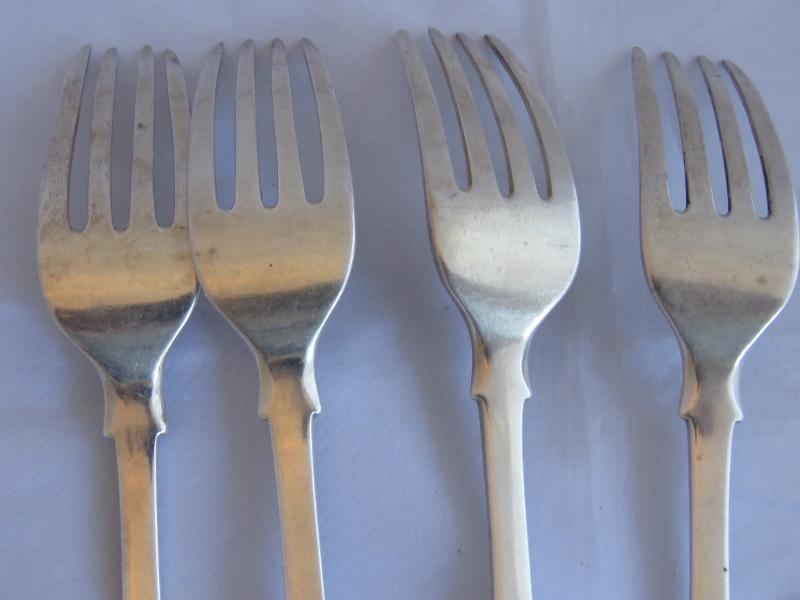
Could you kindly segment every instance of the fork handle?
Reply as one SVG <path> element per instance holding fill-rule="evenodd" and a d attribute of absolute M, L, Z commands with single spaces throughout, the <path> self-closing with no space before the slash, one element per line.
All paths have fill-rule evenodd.
<path fill-rule="evenodd" d="M 106 381 L 106 419 L 105 434 L 116 441 L 119 484 L 122 551 L 123 600 L 160 600 L 159 584 L 156 479 L 156 444 L 158 435 L 166 429 L 161 413 L 159 381 L 122 386 Z"/>
<path fill-rule="evenodd" d="M 262 364 L 260 416 L 268 421 L 270 429 L 279 504 L 285 591 L 286 600 L 324 600 L 324 592 L 315 495 L 312 438 L 312 418 L 319 408 L 313 370 L 306 362 L 292 361 L 275 362 L 268 366 Z"/>
<path fill-rule="evenodd" d="M 480 413 L 492 550 L 493 600 L 531 600 L 531 583 L 524 484 L 522 418 L 524 404 L 529 394 L 527 384 L 519 377 L 491 381 L 476 397 L 480 409 Z"/>
<path fill-rule="evenodd" d="M 734 425 L 742 417 L 736 398 L 737 375 L 735 371 L 721 374 L 709 373 L 700 368 L 696 380 L 695 392 L 689 395 L 687 406 L 681 415 L 687 420 L 690 454 L 691 520 L 692 533 L 691 538 L 691 600 L 729 600 L 729 490 L 732 437 Z"/>

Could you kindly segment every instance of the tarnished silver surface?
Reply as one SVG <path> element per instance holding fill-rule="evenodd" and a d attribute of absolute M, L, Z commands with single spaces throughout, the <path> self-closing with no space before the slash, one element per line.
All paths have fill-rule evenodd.
<path fill-rule="evenodd" d="M 748 348 L 784 306 L 794 286 L 798 267 L 798 234 L 797 211 L 787 163 L 769 114 L 753 83 L 736 64 L 722 61 L 743 100 L 758 147 L 768 191 L 769 215 L 762 219 L 756 215 L 743 147 L 730 95 L 720 73 L 705 56 L 698 59 L 713 103 L 722 145 L 728 185 L 728 213 L 722 216 L 714 208 L 708 163 L 699 116 L 687 75 L 675 55 L 664 54 L 678 110 L 686 174 L 687 208 L 682 213 L 673 209 L 668 188 L 664 141 L 655 87 L 646 56 L 640 48 L 633 49 L 632 61 L 639 129 L 642 256 L 648 281 L 655 297 L 673 327 L 682 349 L 684 378 L 680 415 L 687 420 L 690 450 L 692 546 L 692 600 L 729 600 L 728 513 L 730 457 L 733 426 L 742 417 L 737 399 L 739 362 Z"/>
<path fill-rule="evenodd" d="M 166 430 L 161 391 L 162 370 L 166 353 L 191 312 L 199 290 L 191 258 L 187 224 L 187 166 L 190 119 L 188 98 L 181 67 L 172 51 L 165 52 L 175 159 L 175 215 L 173 225 L 164 229 L 156 224 L 153 191 L 153 123 L 154 101 L 153 60 L 149 45 L 142 49 L 137 82 L 129 228 L 121 232 L 113 229 L 110 197 L 111 139 L 116 66 L 116 50 L 108 50 L 102 62 L 94 99 L 89 163 L 88 224 L 82 232 L 71 230 L 67 216 L 69 174 L 82 90 L 90 53 L 88 44 L 79 52 L 68 72 L 41 183 L 38 235 L 40 279 L 46 300 L 59 327 L 93 360 L 103 380 L 106 402 L 104 434 L 116 440 L 120 488 L 123 578 L 123 597 L 127 600 L 156 600 L 159 596 L 156 499 L 156 438 Z"/>
<path fill-rule="evenodd" d="M 404 31 L 398 33 L 416 114 L 425 183 L 431 239 L 442 281 L 459 307 L 469 329 L 473 347 L 472 395 L 480 406 L 489 507 L 495 600 L 515 600 L 531 598 L 530 569 L 524 491 L 522 444 L 522 406 L 530 394 L 526 356 L 533 331 L 571 285 L 578 263 L 580 248 L 580 225 L 576 192 L 565 150 L 545 100 L 516 56 L 498 38 L 487 36 L 488 42 L 513 79 L 538 133 L 548 184 L 544 200 L 537 191 L 526 146 L 507 95 L 487 56 L 471 38 L 459 33 L 458 38 L 476 68 L 493 107 L 507 156 L 511 193 L 504 198 L 499 191 L 480 121 L 465 74 L 452 46 L 437 29 L 428 31 L 441 61 L 456 108 L 464 142 L 469 176 L 469 188 L 463 191 L 456 185 L 441 117 L 424 63 L 411 37 Z"/>
<path fill-rule="evenodd" d="M 324 598 L 314 490 L 311 418 L 320 408 L 314 373 L 314 351 L 319 332 L 338 299 L 349 274 L 354 250 L 354 219 L 351 175 L 343 128 L 330 77 L 316 47 L 307 39 L 302 43 L 311 78 L 318 111 L 324 168 L 324 189 L 322 201 L 312 204 L 306 200 L 300 165 L 284 45 L 277 39 L 272 46 L 272 87 L 278 167 L 278 202 L 274 208 L 266 208 L 262 202 L 258 166 L 253 42 L 245 42 L 239 56 L 236 98 L 236 177 L 234 206 L 229 210 L 220 209 L 216 201 L 214 162 L 214 105 L 222 45 L 217 46 L 202 69 L 194 101 L 190 153 L 189 190 L 190 235 L 196 269 L 206 295 L 248 343 L 258 363 L 261 386 L 258 414 L 270 424 L 280 511 L 286 597 L 291 600 L 308 600 Z"/>

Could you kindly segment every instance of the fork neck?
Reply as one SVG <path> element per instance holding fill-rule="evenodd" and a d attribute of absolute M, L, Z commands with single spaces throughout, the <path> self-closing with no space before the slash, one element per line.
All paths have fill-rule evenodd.
<path fill-rule="evenodd" d="M 321 408 L 316 384 L 313 359 L 313 352 L 305 356 L 297 356 L 268 359 L 256 351 L 260 380 L 259 416 L 264 419 L 273 420 L 286 412 L 309 415 L 319 412 Z"/>
<path fill-rule="evenodd" d="M 166 426 L 161 389 L 162 377 L 162 366 L 160 363 L 149 378 L 120 383 L 105 373 L 102 373 L 105 396 L 105 410 L 104 433 L 107 437 L 119 440 L 121 436 L 128 436 L 135 431 L 141 437 L 142 443 L 166 431 Z"/>
<path fill-rule="evenodd" d="M 472 396 L 475 400 L 487 402 L 493 399 L 497 401 L 501 399 L 505 402 L 513 401 L 522 404 L 531 394 L 528 377 L 527 358 L 529 343 L 524 340 L 505 341 L 501 343 L 486 343 L 473 338 L 473 357 Z"/>
<path fill-rule="evenodd" d="M 738 403 L 739 369 L 739 361 L 727 360 L 693 359 L 684 348 L 684 372 L 683 389 L 680 410 L 680 416 L 698 428 L 709 427 L 714 422 L 735 423 L 743 417 Z"/>

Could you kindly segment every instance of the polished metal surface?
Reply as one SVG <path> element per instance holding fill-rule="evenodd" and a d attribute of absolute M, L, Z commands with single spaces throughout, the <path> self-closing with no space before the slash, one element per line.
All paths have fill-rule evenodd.
<path fill-rule="evenodd" d="M 728 190 L 727 215 L 718 215 L 714 207 L 708 163 L 699 114 L 687 75 L 675 55 L 665 54 L 678 112 L 686 172 L 687 206 L 681 213 L 673 209 L 668 188 L 664 140 L 653 78 L 644 51 L 634 48 L 632 61 L 639 129 L 642 256 L 650 288 L 678 337 L 683 357 L 684 377 L 680 415 L 687 421 L 690 451 L 692 546 L 692 600 L 729 600 L 728 514 L 730 458 L 733 426 L 742 417 L 737 398 L 739 364 L 744 353 L 784 306 L 794 286 L 798 267 L 798 232 L 797 211 L 787 163 L 767 109 L 752 82 L 737 65 L 723 60 L 744 104 L 760 154 L 768 192 L 769 216 L 760 219 L 755 213 L 743 146 L 730 95 L 719 71 L 705 57 L 698 58 L 714 107 L 724 156 Z"/>
<path fill-rule="evenodd" d="M 108 50 L 102 62 L 94 99 L 89 163 L 88 222 L 83 232 L 71 230 L 67 216 L 69 175 L 82 91 L 90 53 L 88 44 L 80 51 L 69 69 L 41 183 L 38 235 L 39 271 L 44 296 L 59 327 L 91 358 L 103 380 L 106 401 L 104 434 L 116 440 L 119 474 L 122 537 L 123 595 L 124 600 L 155 600 L 159 598 L 156 497 L 156 438 L 166 430 L 161 388 L 164 357 L 191 312 L 199 290 L 191 258 L 187 224 L 187 166 L 190 119 L 188 97 L 180 65 L 172 51 L 165 52 L 175 160 L 175 213 L 173 226 L 163 228 L 156 224 L 153 191 L 153 129 L 154 95 L 153 57 L 149 45 L 142 50 L 137 82 L 129 228 L 122 231 L 114 230 L 111 217 L 111 139 L 116 66 L 116 50 Z"/>
<path fill-rule="evenodd" d="M 580 249 L 580 225 L 576 192 L 566 152 L 544 99 L 518 58 L 497 38 L 487 35 L 487 41 L 514 81 L 538 133 L 548 184 L 544 199 L 537 191 L 525 143 L 504 88 L 482 49 L 463 33 L 457 36 L 476 68 L 494 110 L 507 158 L 511 191 L 509 197 L 501 196 L 475 105 L 465 74 L 452 46 L 438 30 L 428 31 L 441 61 L 457 111 L 467 157 L 469 188 L 462 191 L 456 183 L 440 114 L 423 59 L 408 33 L 398 32 L 416 115 L 424 174 L 431 240 L 442 281 L 459 307 L 469 329 L 473 348 L 472 394 L 480 407 L 490 518 L 494 596 L 496 600 L 530 599 L 531 593 L 530 570 L 523 473 L 522 414 L 524 401 L 530 396 L 526 357 L 533 331 L 569 288 L 577 268 Z"/>
<path fill-rule="evenodd" d="M 270 423 L 279 501 L 286 597 L 290 600 L 308 600 L 324 598 L 314 488 L 311 418 L 321 409 L 314 374 L 315 345 L 321 328 L 339 298 L 350 271 L 354 247 L 354 218 L 351 176 L 342 123 L 329 74 L 316 47 L 307 39 L 302 44 L 311 77 L 318 112 L 324 168 L 324 190 L 321 202 L 308 203 L 304 189 L 295 130 L 287 62 L 283 44 L 277 39 L 271 47 L 272 88 L 278 169 L 278 203 L 271 209 L 262 204 L 258 165 L 253 41 L 247 41 L 240 50 L 236 94 L 236 175 L 234 207 L 222 211 L 216 201 L 214 161 L 214 108 L 218 74 L 223 48 L 217 46 L 202 69 L 194 101 L 190 153 L 189 190 L 190 237 L 196 269 L 205 294 L 248 343 L 256 359 L 261 379 L 259 415 Z"/>

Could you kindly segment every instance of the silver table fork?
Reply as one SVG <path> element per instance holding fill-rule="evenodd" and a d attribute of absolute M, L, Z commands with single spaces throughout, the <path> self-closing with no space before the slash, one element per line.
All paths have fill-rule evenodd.
<path fill-rule="evenodd" d="M 198 286 L 191 258 L 187 224 L 187 163 L 190 120 L 188 98 L 181 67 L 172 51 L 165 53 L 175 161 L 175 213 L 173 226 L 162 228 L 156 224 L 153 191 L 153 135 L 154 85 L 152 53 L 148 45 L 142 50 L 137 81 L 129 227 L 122 232 L 112 228 L 110 190 L 111 138 L 117 52 L 109 50 L 102 61 L 94 98 L 89 162 L 88 223 L 83 231 L 71 230 L 67 216 L 69 175 L 82 91 L 91 47 L 85 46 L 74 60 L 68 72 L 41 183 L 38 235 L 39 273 L 45 298 L 58 325 L 90 358 L 102 377 L 105 393 L 105 435 L 115 439 L 118 459 L 122 533 L 123 597 L 127 600 L 156 600 L 159 596 L 156 500 L 156 437 L 165 431 L 161 386 L 164 357 L 195 304 Z"/>
<path fill-rule="evenodd" d="M 729 91 L 721 75 L 705 56 L 698 60 L 711 96 L 723 150 L 728 187 L 727 214 L 718 215 L 713 202 L 708 163 L 698 111 L 686 72 L 673 54 L 665 54 L 678 112 L 686 173 L 687 207 L 680 213 L 672 208 L 668 186 L 663 133 L 653 78 L 644 52 L 636 47 L 632 58 L 639 131 L 640 169 L 641 237 L 644 266 L 651 290 L 675 331 L 683 355 L 684 377 L 680 413 L 689 426 L 692 542 L 692 599 L 697 600 L 728 600 L 729 594 L 728 515 L 730 457 L 733 426 L 742 417 L 737 399 L 739 363 L 744 353 L 784 306 L 795 284 L 798 267 L 798 232 L 797 211 L 787 163 L 771 118 L 756 88 L 738 65 L 722 61 L 738 91 L 748 115 L 761 158 L 768 193 L 769 215 L 762 219 L 756 215 L 742 141 Z"/>
<path fill-rule="evenodd" d="M 527 599 L 531 597 L 530 571 L 523 473 L 522 420 L 523 404 L 530 394 L 526 358 L 533 331 L 569 288 L 577 269 L 580 247 L 580 227 L 576 190 L 564 147 L 544 99 L 518 58 L 498 38 L 487 36 L 488 42 L 514 81 L 538 134 L 549 186 L 543 200 L 537 191 L 526 146 L 507 95 L 487 56 L 475 42 L 462 33 L 457 36 L 478 72 L 498 122 L 508 164 L 511 194 L 504 198 L 499 191 L 480 121 L 465 74 L 452 46 L 438 30 L 428 31 L 441 61 L 457 111 L 467 157 L 469 188 L 462 191 L 456 184 L 439 110 L 422 57 L 406 31 L 398 34 L 414 104 L 422 158 L 431 239 L 442 281 L 459 307 L 469 329 L 473 348 L 472 395 L 480 407 L 491 530 L 494 598 L 498 600 Z"/>
<path fill-rule="evenodd" d="M 324 168 L 324 190 L 321 202 L 309 203 L 304 192 L 294 121 L 286 56 L 283 44 L 277 39 L 271 49 L 273 103 L 278 169 L 278 201 L 274 209 L 263 206 L 259 179 L 254 74 L 254 49 L 252 41 L 245 42 L 239 56 L 236 97 L 236 162 L 235 201 L 232 210 L 220 210 L 216 200 L 214 162 L 214 103 L 222 48 L 219 44 L 202 69 L 194 102 L 190 154 L 189 189 L 191 246 L 197 271 L 204 293 L 248 343 L 256 359 L 260 375 L 259 415 L 269 421 L 279 501 L 286 598 L 293 600 L 308 600 L 324 598 L 315 500 L 311 427 L 311 417 L 321 409 L 314 374 L 315 347 L 320 330 L 341 294 L 350 270 L 354 249 L 354 214 L 350 169 L 343 128 L 330 77 L 316 47 L 307 39 L 302 44 L 311 77 L 318 112 Z"/>

